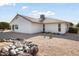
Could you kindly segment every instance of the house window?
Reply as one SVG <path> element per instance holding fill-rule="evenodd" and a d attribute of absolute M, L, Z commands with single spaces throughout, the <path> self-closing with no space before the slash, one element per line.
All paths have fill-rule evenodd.
<path fill-rule="evenodd" d="M 61 32 L 61 24 L 58 24 L 58 31 Z"/>
<path fill-rule="evenodd" d="M 15 25 L 15 29 L 18 29 L 18 25 Z"/>

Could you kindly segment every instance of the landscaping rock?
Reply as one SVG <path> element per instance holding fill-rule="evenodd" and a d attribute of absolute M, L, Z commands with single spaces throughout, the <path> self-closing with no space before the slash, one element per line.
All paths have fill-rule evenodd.
<path fill-rule="evenodd" d="M 16 56 L 17 54 L 15 49 L 9 49 L 9 55 L 12 56 Z"/>
<path fill-rule="evenodd" d="M 33 42 L 29 42 L 23 41 L 25 42 L 21 41 L 23 42 L 14 40 L 14 41 L 11 42 L 13 43 L 9 45 L 2 48 L 1 48 L 0 52 L 0 56 L 35 56 L 37 54 L 38 50 L 38 46 L 37 45 L 32 43 Z"/>
<path fill-rule="evenodd" d="M 30 50 L 32 55 L 35 56 L 37 54 L 38 50 L 38 46 L 37 45 L 33 45 L 30 49 L 32 50 Z"/>

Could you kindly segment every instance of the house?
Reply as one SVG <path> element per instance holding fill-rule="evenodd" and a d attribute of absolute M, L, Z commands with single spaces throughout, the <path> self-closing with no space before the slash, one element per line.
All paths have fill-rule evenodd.
<path fill-rule="evenodd" d="M 19 14 L 17 14 L 10 23 L 11 27 L 11 31 L 23 33 L 34 34 L 32 33 L 46 32 L 58 33 L 63 34 L 67 32 L 68 31 L 70 22 L 65 21 L 57 19 L 52 18 L 48 18 L 43 15 L 39 15 L 41 16 L 37 19 L 38 18 L 27 17 L 29 16 L 23 16 Z"/>

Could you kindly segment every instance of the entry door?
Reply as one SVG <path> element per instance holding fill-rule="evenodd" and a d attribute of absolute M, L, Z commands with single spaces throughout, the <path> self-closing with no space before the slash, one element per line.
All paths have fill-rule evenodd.
<path fill-rule="evenodd" d="M 45 33 L 45 24 L 43 24 L 43 33 Z"/>
<path fill-rule="evenodd" d="M 14 25 L 12 25 L 12 29 L 14 32 Z"/>

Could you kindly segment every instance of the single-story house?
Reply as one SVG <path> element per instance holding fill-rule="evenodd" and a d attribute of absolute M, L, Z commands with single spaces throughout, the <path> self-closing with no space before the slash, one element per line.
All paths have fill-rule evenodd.
<path fill-rule="evenodd" d="M 23 33 L 34 34 L 32 33 L 46 32 L 58 33 L 62 34 L 66 33 L 69 29 L 70 22 L 65 21 L 57 19 L 52 18 L 48 18 L 43 15 L 39 15 L 41 16 L 38 18 L 34 18 L 26 16 L 22 16 L 24 15 L 17 14 L 10 23 L 11 27 L 11 31 Z"/>

